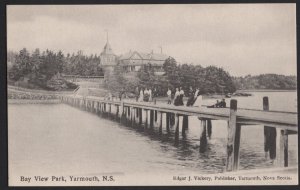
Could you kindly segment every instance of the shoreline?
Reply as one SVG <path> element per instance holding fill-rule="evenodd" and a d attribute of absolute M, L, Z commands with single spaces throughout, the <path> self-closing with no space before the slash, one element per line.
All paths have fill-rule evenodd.
<path fill-rule="evenodd" d="M 236 92 L 297 92 L 297 89 L 293 90 L 281 90 L 267 89 L 247 89 L 243 90 L 236 90 Z"/>
<path fill-rule="evenodd" d="M 56 99 L 42 100 L 26 99 L 8 99 L 7 102 L 9 104 L 57 104 L 61 103 L 60 99 Z"/>

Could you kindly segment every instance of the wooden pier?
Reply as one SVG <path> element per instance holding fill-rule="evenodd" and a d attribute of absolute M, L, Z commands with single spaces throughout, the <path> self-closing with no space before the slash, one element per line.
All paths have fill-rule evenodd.
<path fill-rule="evenodd" d="M 226 171 L 237 171 L 239 164 L 239 155 L 241 128 L 253 125 L 262 125 L 264 128 L 264 138 L 265 142 L 264 149 L 266 154 L 272 159 L 276 159 L 276 136 L 280 134 L 280 143 L 279 141 L 280 150 L 277 156 L 279 159 L 278 165 L 282 167 L 288 167 L 288 136 L 294 134 L 298 134 L 298 122 L 297 118 L 298 114 L 293 112 L 289 112 L 269 111 L 269 106 L 268 97 L 263 98 L 263 110 L 241 109 L 237 109 L 237 100 L 231 99 L 230 104 L 230 108 L 216 108 L 175 106 L 166 104 L 156 104 L 156 101 L 152 102 L 137 102 L 128 100 L 118 101 L 105 100 L 98 97 L 76 97 L 72 95 L 61 96 L 61 102 L 99 114 L 104 117 L 110 118 L 129 126 L 136 126 L 147 129 L 152 129 L 157 126 L 161 135 L 163 127 L 169 132 L 172 126 L 175 130 L 175 144 L 179 144 L 179 117 L 182 117 L 182 136 L 185 136 L 186 129 L 188 131 L 189 116 L 197 116 L 201 121 L 199 127 L 201 128 L 199 152 L 205 152 L 207 145 L 207 138 L 211 138 L 212 120 L 224 120 L 228 122 L 227 149 L 227 154 Z M 162 121 L 164 113 L 166 121 L 164 126 Z M 114 106 L 115 113 L 112 110 L 112 106 Z M 145 115 L 145 119 L 141 118 Z"/>

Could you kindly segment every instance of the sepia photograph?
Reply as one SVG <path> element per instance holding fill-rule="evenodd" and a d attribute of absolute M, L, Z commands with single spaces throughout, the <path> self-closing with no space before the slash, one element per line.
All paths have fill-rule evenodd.
<path fill-rule="evenodd" d="M 119 4 L 17 5 L 6 5 L 7 49 L 8 178 L 8 186 L 199 186 L 298 185 L 298 129 L 296 3 L 278 3 L 232 4 Z"/>

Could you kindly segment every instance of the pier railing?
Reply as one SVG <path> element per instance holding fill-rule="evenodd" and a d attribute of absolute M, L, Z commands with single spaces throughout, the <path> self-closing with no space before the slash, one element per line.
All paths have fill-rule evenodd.
<path fill-rule="evenodd" d="M 165 126 L 167 131 L 170 132 L 170 127 L 174 127 L 175 131 L 175 143 L 177 144 L 179 140 L 179 117 L 183 117 L 182 122 L 182 136 L 188 130 L 189 116 L 197 116 L 202 123 L 198 126 L 201 128 L 199 152 L 205 152 L 207 148 L 207 136 L 210 138 L 212 126 L 212 120 L 226 120 L 228 124 L 227 149 L 227 154 L 226 171 L 234 171 L 238 170 L 239 160 L 239 154 L 241 127 L 247 125 L 261 125 L 264 129 L 264 149 L 267 155 L 273 160 L 276 158 L 276 136 L 278 132 L 280 136 L 280 140 L 279 144 L 280 148 L 278 159 L 278 165 L 288 167 L 288 135 L 294 134 L 298 134 L 298 123 L 297 118 L 298 114 L 290 112 L 269 111 L 269 106 L 268 97 L 263 97 L 263 110 L 237 109 L 237 100 L 232 99 L 230 103 L 230 108 L 214 108 L 177 106 L 153 102 L 137 102 L 128 100 L 118 101 L 107 100 L 97 97 L 78 97 L 71 95 L 60 96 L 62 102 L 102 115 L 106 115 L 128 125 L 136 126 L 153 129 L 156 125 L 159 129 L 159 133 L 162 134 L 162 125 L 163 114 L 165 114 L 166 121 Z M 112 112 L 112 106 L 115 106 L 115 113 Z M 143 123 L 143 111 L 145 118 Z"/>

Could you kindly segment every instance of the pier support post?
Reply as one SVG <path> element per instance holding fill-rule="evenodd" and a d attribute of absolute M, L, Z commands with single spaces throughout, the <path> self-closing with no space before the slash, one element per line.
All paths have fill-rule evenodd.
<path fill-rule="evenodd" d="M 149 110 L 145 109 L 145 123 L 144 128 L 147 129 L 148 127 L 148 111 Z"/>
<path fill-rule="evenodd" d="M 237 123 L 236 117 L 237 113 L 237 100 L 233 99 L 231 99 L 230 104 L 230 112 L 228 126 L 228 130 L 227 149 L 227 161 L 226 170 L 229 171 L 235 171 L 238 169 L 239 161 L 239 152 L 240 142 L 241 126 L 238 124 Z"/>
<path fill-rule="evenodd" d="M 210 119 L 208 119 L 207 122 L 207 134 L 209 139 L 211 139 L 212 129 L 212 123 Z"/>
<path fill-rule="evenodd" d="M 200 138 L 200 144 L 199 151 L 200 153 L 204 153 L 206 151 L 207 147 L 207 143 L 206 128 L 206 120 L 202 119 L 201 121 L 201 125 Z"/>
<path fill-rule="evenodd" d="M 102 116 L 102 103 L 100 101 L 98 107 L 99 105 L 99 115 Z"/>
<path fill-rule="evenodd" d="M 126 120 L 126 124 L 129 125 L 130 121 L 131 114 L 131 110 L 129 106 L 127 108 Z"/>
<path fill-rule="evenodd" d="M 269 152 L 269 155 L 270 159 L 274 160 L 276 157 L 276 134 L 277 136 L 276 128 L 267 126 L 264 126 L 264 146 L 265 154 L 266 158 Z M 268 97 L 263 97 L 263 110 L 265 111 L 269 111 L 269 102 Z"/>
<path fill-rule="evenodd" d="M 188 128 L 189 123 L 188 116 L 187 115 L 183 115 L 182 130 L 182 136 L 185 136 L 185 132 Z"/>
<path fill-rule="evenodd" d="M 102 117 L 103 110 L 103 106 L 102 102 L 99 102 L 99 112 Z"/>
<path fill-rule="evenodd" d="M 169 134 L 170 131 L 170 113 L 167 112 L 166 115 L 166 129 Z"/>
<path fill-rule="evenodd" d="M 278 163 L 280 167 L 288 167 L 288 130 L 281 130 L 280 137 L 280 152 L 279 161 Z"/>
<path fill-rule="evenodd" d="M 176 146 L 179 142 L 179 115 L 177 114 L 176 113 L 174 119 L 175 117 L 175 124 L 174 122 L 175 130 L 175 144 Z"/>
<path fill-rule="evenodd" d="M 138 114 L 138 108 L 134 108 L 134 112 L 133 121 L 133 125 L 135 128 L 137 124 Z"/>
<path fill-rule="evenodd" d="M 154 112 L 154 119 L 156 123 L 158 119 L 158 111 L 156 109 Z"/>
<path fill-rule="evenodd" d="M 157 116 L 159 118 L 157 118 L 159 130 L 159 134 L 161 135 L 162 133 L 162 115 L 163 117 L 162 112 L 158 111 Z"/>
<path fill-rule="evenodd" d="M 99 102 L 96 102 L 95 106 L 97 107 L 95 107 L 96 113 L 97 114 L 98 114 L 99 108 Z"/>
<path fill-rule="evenodd" d="M 150 128 L 153 129 L 154 125 L 154 110 L 150 110 Z"/>
<path fill-rule="evenodd" d="M 113 105 L 109 104 L 109 107 L 108 114 L 111 119 L 111 106 Z"/>
<path fill-rule="evenodd" d="M 134 125 L 134 115 L 135 117 L 134 112 L 134 108 L 132 107 L 130 107 L 130 124 L 132 128 Z"/>
<path fill-rule="evenodd" d="M 176 114 L 172 113 L 170 115 L 170 122 L 171 126 L 174 126 L 175 122 L 175 115 Z"/>
<path fill-rule="evenodd" d="M 117 121 L 119 117 L 119 107 L 120 106 L 116 105 L 116 111 L 115 120 Z"/>
<path fill-rule="evenodd" d="M 142 108 L 138 108 L 139 112 L 139 127 L 142 127 Z"/>

